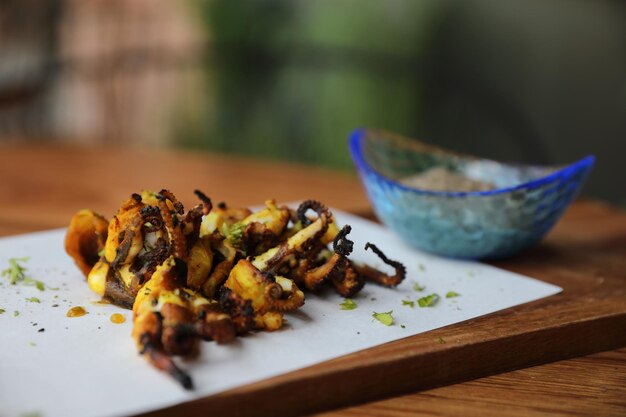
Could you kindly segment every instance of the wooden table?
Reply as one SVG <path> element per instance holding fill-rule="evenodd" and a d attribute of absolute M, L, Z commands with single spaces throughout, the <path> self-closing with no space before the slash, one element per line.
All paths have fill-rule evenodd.
<path fill-rule="evenodd" d="M 420 369 L 413 374 L 415 382 L 392 360 L 387 369 L 378 362 L 369 363 L 382 383 L 353 380 L 354 386 L 362 387 L 359 393 L 349 389 L 334 397 L 322 388 L 296 384 L 303 377 L 315 382 L 325 372 L 369 360 L 367 354 L 356 354 L 302 371 L 218 396 L 214 411 L 229 410 L 232 415 L 251 415 L 250 409 L 234 410 L 236 399 L 246 398 L 254 391 L 278 397 L 255 405 L 261 415 L 293 415 L 335 409 L 319 415 L 324 417 L 375 416 L 541 416 L 626 416 L 626 317 L 626 213 L 598 202 L 577 202 L 544 242 L 526 254 L 497 265 L 524 273 L 540 273 L 546 265 L 553 265 L 551 275 L 572 286 L 568 293 L 578 296 L 588 311 L 599 310 L 593 321 L 583 316 L 576 298 L 568 299 L 568 308 L 557 311 L 559 315 L 580 314 L 568 325 L 563 317 L 552 317 L 549 302 L 524 306 L 439 330 L 422 338 L 417 336 L 402 349 L 418 349 L 424 340 L 444 334 L 451 339 L 470 328 L 475 333 L 495 325 L 493 334 L 498 332 L 498 325 L 515 319 L 530 320 L 541 309 L 554 326 L 533 338 L 567 334 L 571 340 L 520 361 L 515 353 L 494 355 L 490 365 L 455 373 L 453 368 L 421 385 Z M 187 204 L 194 202 L 193 189 L 200 188 L 217 202 L 223 200 L 235 205 L 254 205 L 271 196 L 282 202 L 314 198 L 340 209 L 371 217 L 370 207 L 356 176 L 316 168 L 224 156 L 175 151 L 114 150 L 53 147 L 49 145 L 0 146 L 0 236 L 65 226 L 74 212 L 83 207 L 90 207 L 111 216 L 121 201 L 136 190 L 170 188 Z M 189 415 L 208 415 L 201 402 L 177 409 Z M 399 345 L 395 342 L 376 349 L 379 354 L 401 356 Z M 495 335 L 483 347 L 494 350 L 493 345 L 518 340 Z M 281 397 L 291 386 L 302 389 L 300 400 Z M 524 344 L 532 339 L 521 338 L 519 356 L 523 356 Z M 576 358 L 546 363 L 602 350 L 606 351 Z M 385 380 L 395 375 L 402 381 Z M 459 353 L 468 354 L 459 343 Z M 457 347 L 450 346 L 448 352 L 454 352 Z M 346 371 L 344 377 L 355 377 Z M 310 401 L 318 395 L 320 401 Z"/>

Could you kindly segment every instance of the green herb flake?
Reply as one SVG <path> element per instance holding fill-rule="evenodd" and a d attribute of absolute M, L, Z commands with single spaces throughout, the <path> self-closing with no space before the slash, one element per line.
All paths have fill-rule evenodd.
<path fill-rule="evenodd" d="M 29 342 L 29 346 L 33 347 L 37 346 L 35 342 L 31 341 Z"/>
<path fill-rule="evenodd" d="M 413 286 L 413 290 L 417 292 L 420 292 L 424 290 L 425 288 L 425 286 L 421 286 L 419 283 L 415 282 L 414 282 Z"/>
<path fill-rule="evenodd" d="M 105 250 L 104 248 L 102 249 L 98 252 L 98 257 L 101 258 L 105 255 Z"/>
<path fill-rule="evenodd" d="M 31 298 L 26 298 L 26 302 L 27 301 L 35 303 L 40 303 L 40 299 L 36 297 L 29 297 Z"/>
<path fill-rule="evenodd" d="M 439 299 L 439 297 L 437 294 L 433 293 L 433 294 L 428 295 L 421 298 L 417 300 L 419 307 L 431 307 L 435 305 Z"/>
<path fill-rule="evenodd" d="M 232 246 L 236 247 L 240 246 L 244 231 L 246 226 L 241 222 L 236 222 L 229 227 L 226 223 L 222 223 L 222 233 L 226 240 L 230 242 Z"/>
<path fill-rule="evenodd" d="M 427 269 L 426 268 L 423 264 L 420 263 L 418 266 L 419 270 L 422 272 L 423 272 Z"/>
<path fill-rule="evenodd" d="M 357 308 L 357 305 L 352 299 L 346 298 L 340 305 L 341 310 L 353 310 Z"/>
<path fill-rule="evenodd" d="M 460 296 L 460 294 L 454 291 L 450 291 L 446 293 L 446 298 L 452 298 Z"/>
<path fill-rule="evenodd" d="M 20 315 L 20 312 L 16 310 L 13 312 L 13 317 L 16 317 Z"/>
<path fill-rule="evenodd" d="M 6 276 L 9 278 L 9 282 L 14 285 L 18 283 L 27 286 L 34 286 L 40 291 L 44 291 L 46 287 L 44 282 L 32 278 L 27 276 L 26 275 L 27 268 L 20 264 L 29 260 L 29 257 L 25 257 L 21 258 L 9 258 L 9 268 L 3 270 L 1 274 L 2 276 Z"/>
<path fill-rule="evenodd" d="M 409 307 L 414 308 L 415 304 L 415 302 L 410 300 L 402 300 L 402 305 L 405 306 L 411 306 Z"/>
<path fill-rule="evenodd" d="M 0 308 L 0 309 L 0 314 L 6 313 L 4 312 L 7 310 Z"/>
<path fill-rule="evenodd" d="M 373 312 L 372 316 L 373 318 L 381 323 L 386 326 L 391 326 L 394 322 L 393 315 L 392 317 L 393 309 L 388 312 L 381 313 Z"/>
<path fill-rule="evenodd" d="M 437 340 L 438 343 L 441 344 L 446 344 L 447 342 L 441 337 L 440 336 Z"/>
<path fill-rule="evenodd" d="M 34 279 L 30 277 L 25 277 L 22 282 L 23 285 L 28 286 L 35 286 L 38 290 L 43 291 L 45 290 L 45 284 L 41 281 Z"/>
<path fill-rule="evenodd" d="M 26 268 L 19 263 L 22 262 L 27 262 L 29 259 L 29 257 L 25 257 L 21 258 L 9 258 L 9 268 L 3 270 L 1 274 L 4 276 L 8 276 L 10 283 L 14 285 L 18 282 L 22 281 L 26 278 L 25 274 Z"/>
<path fill-rule="evenodd" d="M 403 329 L 407 328 L 406 327 L 406 326 L 402 324 L 399 326 Z"/>

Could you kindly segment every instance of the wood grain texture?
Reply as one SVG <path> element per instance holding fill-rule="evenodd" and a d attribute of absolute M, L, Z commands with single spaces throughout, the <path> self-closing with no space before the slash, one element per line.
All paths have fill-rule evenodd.
<path fill-rule="evenodd" d="M 208 398 L 150 414 L 249 416 L 254 415 L 290 416 L 313 413 L 450 384 L 626 345 L 626 213 L 596 202 L 577 202 L 543 243 L 516 258 L 495 263 L 500 267 L 524 274 L 564 287 L 563 294 L 388 344 Z M 270 196 L 282 201 L 318 198 L 329 205 L 366 216 L 372 216 L 357 177 L 308 167 L 215 155 L 161 151 L 85 149 L 45 147 L 4 147 L 0 147 L 0 236 L 66 225 L 73 212 L 87 206 L 110 216 L 129 194 L 141 188 L 170 188 L 187 204 L 194 202 L 193 188 L 200 188 L 216 201 L 225 200 L 238 205 L 258 204 Z M 333 412 L 324 416 L 371 415 L 396 416 L 420 415 L 615 415 L 626 414 L 624 373 L 626 349 L 580 359 L 559 362 Z M 596 412 L 592 413 L 587 403 L 593 405 Z M 568 406 L 568 399 L 578 405 Z M 446 344 L 437 343 L 440 336 Z"/>
<path fill-rule="evenodd" d="M 143 189 L 159 190 L 163 188 L 170 188 L 185 205 L 195 203 L 194 189 L 199 188 L 217 202 L 226 201 L 234 205 L 258 205 L 270 197 L 282 201 L 296 201 L 310 198 L 327 201 L 335 207 L 349 211 L 361 210 L 369 205 L 355 175 L 273 161 L 265 161 L 225 155 L 162 150 L 75 148 L 44 146 L 6 146 L 0 146 L 0 233 L 11 234 L 65 226 L 75 211 L 88 206 L 108 217 L 114 214 L 122 201 L 129 197 L 132 192 Z"/>
<path fill-rule="evenodd" d="M 381 401 L 320 414 L 316 417 L 334 417 L 413 416 L 436 417 L 441 416 L 500 417 L 504 415 L 514 417 L 563 417 L 578 416 L 617 417 L 626 415 L 626 349 L 621 349 L 519 370 L 506 373 Z"/>

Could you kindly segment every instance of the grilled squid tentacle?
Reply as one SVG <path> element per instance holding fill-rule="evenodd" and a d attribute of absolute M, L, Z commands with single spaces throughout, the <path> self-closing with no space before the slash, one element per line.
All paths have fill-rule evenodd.
<path fill-rule="evenodd" d="M 366 250 L 370 249 L 386 264 L 394 268 L 395 272 L 393 275 L 386 274 L 368 265 L 362 264 L 355 264 L 355 268 L 366 280 L 371 281 L 379 285 L 387 287 L 395 287 L 403 281 L 406 275 L 406 269 L 404 265 L 397 261 L 389 259 L 376 245 L 368 242 L 365 246 Z"/>
<path fill-rule="evenodd" d="M 300 205 L 297 212 L 300 219 L 304 224 L 304 219 L 310 221 L 308 225 L 287 239 L 287 241 L 277 246 L 254 258 L 253 263 L 255 267 L 262 271 L 276 271 L 282 266 L 291 258 L 304 256 L 306 252 L 312 250 L 321 237 L 324 236 L 332 219 L 332 215 L 326 206 L 314 200 L 307 200 Z M 318 215 L 318 218 L 312 222 L 304 215 L 309 209 L 313 209 Z"/>
<path fill-rule="evenodd" d="M 163 350 L 159 349 L 158 344 L 155 339 L 150 333 L 146 332 L 141 336 L 140 343 L 141 348 L 139 353 L 147 358 L 150 363 L 158 369 L 167 373 L 174 379 L 180 383 L 186 390 L 193 390 L 193 382 L 190 376 L 184 371 L 179 368 L 171 357 L 166 354 Z"/>
<path fill-rule="evenodd" d="M 323 282 L 330 281 L 338 293 L 345 297 L 351 297 L 363 288 L 364 282 L 363 276 L 356 271 L 353 264 L 347 257 L 352 253 L 353 247 L 353 242 L 346 237 L 352 231 L 350 226 L 346 224 L 337 234 L 333 242 L 333 255 L 322 265 L 306 272 L 303 278 L 306 288 L 315 291 L 319 289 Z"/>
<path fill-rule="evenodd" d="M 173 361 L 164 359 L 172 355 L 193 356 L 198 352 L 198 340 L 203 339 L 225 343 L 231 341 L 235 336 L 235 327 L 229 315 L 222 312 L 217 302 L 206 299 L 193 290 L 182 287 L 186 274 L 186 264 L 170 256 L 163 264 L 159 266 L 151 278 L 139 291 L 133 305 L 134 324 L 132 333 L 140 353 L 149 354 L 145 357 L 155 366 L 168 372 L 186 388 L 191 388 L 191 380 L 184 372 L 177 368 Z"/>
<path fill-rule="evenodd" d="M 265 293 L 265 300 L 271 309 L 282 312 L 291 311 L 295 310 L 304 304 L 304 293 L 289 279 L 277 276 L 273 278 L 277 281 L 276 282 L 267 286 Z"/>
<path fill-rule="evenodd" d="M 177 208 L 179 203 L 176 200 L 172 201 L 170 197 L 174 197 L 166 190 L 162 190 L 157 196 L 158 203 L 157 203 L 167 231 L 170 243 L 170 254 L 179 259 L 185 259 L 187 255 L 187 243 L 183 231 L 183 223 L 179 217 L 183 213 Z M 170 208 L 166 202 L 170 201 L 174 209 L 174 213 Z"/>

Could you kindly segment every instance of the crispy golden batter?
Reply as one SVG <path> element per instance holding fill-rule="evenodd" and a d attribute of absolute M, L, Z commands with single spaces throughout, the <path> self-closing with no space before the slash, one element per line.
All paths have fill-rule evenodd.
<path fill-rule="evenodd" d="M 65 239 L 65 250 L 74 260 L 79 268 L 86 277 L 100 257 L 99 253 L 104 249 L 109 222 L 102 216 L 88 209 L 84 209 L 76 213 L 71 219 Z"/>

